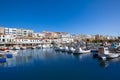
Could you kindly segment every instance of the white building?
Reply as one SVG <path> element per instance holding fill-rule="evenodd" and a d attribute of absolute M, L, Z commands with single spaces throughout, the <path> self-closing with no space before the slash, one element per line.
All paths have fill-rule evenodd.
<path fill-rule="evenodd" d="M 33 37 L 38 38 L 43 38 L 44 36 L 44 34 L 40 33 L 33 33 Z"/>
<path fill-rule="evenodd" d="M 23 29 L 22 31 L 22 35 L 25 37 L 32 37 L 32 36 L 34 32 L 35 31 L 31 30 Z"/>
<path fill-rule="evenodd" d="M 4 34 L 5 33 L 5 29 L 2 27 L 0 27 L 0 34 Z"/>
<path fill-rule="evenodd" d="M 15 37 L 12 35 L 0 35 L 0 42 L 7 43 L 14 42 Z"/>
<path fill-rule="evenodd" d="M 28 44 L 41 43 L 43 42 L 39 39 L 35 38 L 33 38 L 29 39 L 31 38 L 16 38 L 13 40 L 17 43 Z"/>
<path fill-rule="evenodd" d="M 69 43 L 74 41 L 75 40 L 71 37 L 73 36 L 67 33 L 63 33 L 62 35 L 61 33 L 62 38 L 62 42 L 65 43 Z"/>
<path fill-rule="evenodd" d="M 17 31 L 17 28 L 5 28 L 5 34 L 8 35 L 16 35 Z"/>
<path fill-rule="evenodd" d="M 26 36 L 24 37 L 32 36 L 32 35 L 34 31 L 32 30 L 23 29 L 13 28 L 5 28 L 5 34 L 8 35 L 13 35 L 17 37 L 18 36 Z"/>
<path fill-rule="evenodd" d="M 17 37 L 18 36 L 22 36 L 22 33 L 23 29 L 17 29 L 16 32 Z"/>

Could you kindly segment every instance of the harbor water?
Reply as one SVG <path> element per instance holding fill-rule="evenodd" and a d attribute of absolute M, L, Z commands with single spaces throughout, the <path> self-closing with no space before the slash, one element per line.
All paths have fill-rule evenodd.
<path fill-rule="evenodd" d="M 27 49 L 25 50 L 20 50 L 18 54 L 13 56 L 13 58 L 9 59 L 6 60 L 8 61 L 4 63 L 0 63 L 0 79 L 3 80 L 118 80 L 120 79 L 119 75 L 120 67 L 120 59 L 118 58 L 110 60 L 104 61 L 93 58 L 92 54 L 94 54 L 95 53 L 85 54 L 72 54 L 64 52 L 57 52 L 52 49 Z"/>

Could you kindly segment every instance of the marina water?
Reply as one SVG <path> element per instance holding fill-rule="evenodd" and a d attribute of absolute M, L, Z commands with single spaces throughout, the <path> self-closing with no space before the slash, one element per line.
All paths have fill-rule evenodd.
<path fill-rule="evenodd" d="M 120 67 L 120 59 L 118 58 L 106 61 L 103 61 L 93 58 L 92 54 L 94 54 L 95 53 L 85 54 L 73 54 L 62 52 L 56 52 L 55 50 L 51 49 L 28 49 L 24 50 L 20 50 L 18 54 L 19 55 L 14 55 L 13 58 L 9 59 L 8 58 L 6 63 L 0 63 L 0 79 L 3 80 L 89 80 L 118 80 L 120 79 L 119 75 Z"/>

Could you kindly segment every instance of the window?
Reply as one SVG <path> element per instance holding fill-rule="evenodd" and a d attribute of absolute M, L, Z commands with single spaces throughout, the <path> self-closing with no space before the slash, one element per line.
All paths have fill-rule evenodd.
<path fill-rule="evenodd" d="M 4 42 L 5 42 L 5 39 L 1 40 Z"/>

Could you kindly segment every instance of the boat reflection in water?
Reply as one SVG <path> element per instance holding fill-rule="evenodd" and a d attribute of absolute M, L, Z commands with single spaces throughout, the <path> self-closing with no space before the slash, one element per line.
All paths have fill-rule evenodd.
<path fill-rule="evenodd" d="M 104 68 L 108 67 L 109 65 L 108 61 L 101 60 L 97 60 L 99 61 L 99 65 Z"/>
<path fill-rule="evenodd" d="M 105 68 L 109 67 L 110 64 L 115 63 L 119 63 L 120 61 L 120 57 L 117 58 L 105 60 L 98 60 L 100 66 Z"/>
<path fill-rule="evenodd" d="M 88 54 L 77 54 L 62 52 L 56 52 L 55 50 L 51 49 L 28 49 L 26 50 L 20 50 L 20 52 L 16 55 L 9 59 L 7 57 L 7 61 L 4 63 L 0 63 L 0 75 L 1 75 L 0 79 L 3 80 L 24 80 L 24 79 L 29 80 L 49 80 L 47 79 L 54 80 L 58 79 L 61 80 L 66 80 L 64 79 L 72 80 L 76 80 L 74 79 L 81 80 L 90 80 L 88 79 L 95 80 L 114 80 L 116 76 L 118 78 L 115 80 L 119 80 L 120 79 L 119 77 L 120 63 L 116 63 L 120 61 L 120 59 L 118 58 L 111 60 L 106 60 L 102 61 L 93 58 L 92 53 Z M 107 68 L 102 68 L 104 67 L 108 67 L 109 65 L 109 69 Z"/>
<path fill-rule="evenodd" d="M 0 67 L 14 67 L 22 65 L 25 65 L 26 63 L 31 64 L 36 60 L 42 60 L 52 58 L 56 55 L 55 54 L 52 49 L 39 49 L 41 50 L 35 49 L 31 49 L 27 50 L 20 50 L 19 54 L 15 55 L 12 56 L 14 57 L 9 59 L 8 57 L 7 60 L 5 63 L 0 63 Z"/>
<path fill-rule="evenodd" d="M 72 54 L 72 55 L 74 58 L 82 60 L 83 59 L 90 56 L 92 54 Z"/>

